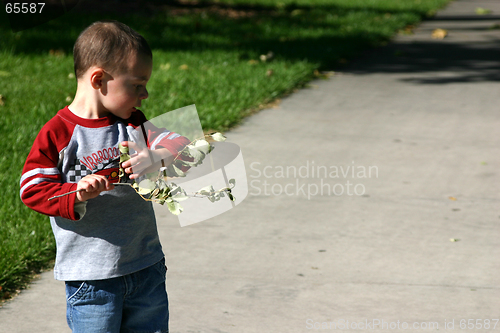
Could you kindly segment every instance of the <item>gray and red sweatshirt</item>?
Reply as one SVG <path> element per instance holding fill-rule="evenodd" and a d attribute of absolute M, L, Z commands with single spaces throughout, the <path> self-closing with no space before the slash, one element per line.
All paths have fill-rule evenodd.
<path fill-rule="evenodd" d="M 24 166 L 20 183 L 21 200 L 29 207 L 38 212 L 49 216 L 57 247 L 56 261 L 54 270 L 55 278 L 59 280 L 98 280 L 122 276 L 143 269 L 161 260 L 164 256 L 160 245 L 152 203 L 144 200 L 129 186 L 116 187 L 112 190 L 103 192 L 96 198 L 75 205 L 76 193 L 48 201 L 51 197 L 71 191 L 76 190 L 78 181 L 86 175 L 94 173 L 104 175 L 113 182 L 118 182 L 119 154 L 118 143 L 131 140 L 139 133 L 143 133 L 150 149 L 165 148 L 175 155 L 189 143 L 188 139 L 175 133 L 149 125 L 146 129 L 140 126 L 148 121 L 141 111 L 134 112 L 130 118 L 125 120 L 112 115 L 97 119 L 86 119 L 78 117 L 66 107 L 56 114 L 41 130 L 35 140 Z"/>

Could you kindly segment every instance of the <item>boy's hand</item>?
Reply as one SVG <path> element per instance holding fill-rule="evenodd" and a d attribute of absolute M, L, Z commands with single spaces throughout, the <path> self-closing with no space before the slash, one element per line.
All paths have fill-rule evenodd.
<path fill-rule="evenodd" d="M 162 159 L 165 166 L 166 166 L 172 163 L 175 157 L 171 152 L 164 148 L 153 150 L 141 147 L 137 144 L 131 141 L 123 141 L 121 144 L 126 147 L 127 146 L 135 151 L 134 155 L 130 155 L 130 159 L 122 163 L 122 167 L 128 175 L 130 173 L 130 179 L 135 179 L 147 173 L 159 170 L 162 166 Z"/>
<path fill-rule="evenodd" d="M 84 177 L 79 181 L 77 186 L 77 190 L 86 190 L 84 191 L 80 191 L 76 193 L 76 202 L 83 202 L 96 197 L 103 191 L 113 190 L 114 186 L 104 175 L 91 174 Z"/>

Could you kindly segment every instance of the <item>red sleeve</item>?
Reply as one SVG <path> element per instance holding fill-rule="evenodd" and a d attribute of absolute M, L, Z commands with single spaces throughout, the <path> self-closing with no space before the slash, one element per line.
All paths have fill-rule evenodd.
<path fill-rule="evenodd" d="M 136 112 L 136 116 L 134 120 L 136 123 L 136 130 L 141 132 L 139 136 L 144 139 L 149 149 L 167 148 L 175 157 L 192 141 L 187 138 L 179 134 L 170 131 L 165 128 L 158 128 L 147 119 L 142 112 Z M 192 158 L 184 156 L 179 156 L 178 160 L 192 161 Z M 185 166 L 181 168 L 184 172 L 190 168 Z"/>
<path fill-rule="evenodd" d="M 77 183 L 62 183 L 62 178 L 58 168 L 59 152 L 68 144 L 71 134 L 63 127 L 68 127 L 56 116 L 43 127 L 34 142 L 23 169 L 20 184 L 20 192 L 21 200 L 30 208 L 40 213 L 50 216 L 60 216 L 69 219 L 76 220 L 80 218 L 74 209 L 76 194 L 69 195 L 49 201 L 48 198 L 58 195 L 77 189 Z"/>
<path fill-rule="evenodd" d="M 174 133 L 171 135 L 177 136 L 170 140 L 169 137 L 163 138 L 165 139 L 160 140 L 156 147 L 160 147 L 168 149 L 176 157 L 183 148 L 190 144 L 190 140 L 183 136 L 179 136 L 178 134 Z M 194 159 L 190 157 L 183 155 L 177 156 L 177 160 L 192 162 Z M 191 168 L 185 165 L 177 165 L 177 161 L 173 164 L 177 166 L 184 172 L 185 172 Z"/>

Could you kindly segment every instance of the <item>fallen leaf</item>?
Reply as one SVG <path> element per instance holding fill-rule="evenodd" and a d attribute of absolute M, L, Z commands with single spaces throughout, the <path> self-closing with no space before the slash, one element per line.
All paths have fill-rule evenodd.
<path fill-rule="evenodd" d="M 49 55 L 57 57 L 61 57 L 65 55 L 65 53 L 62 49 L 58 49 L 56 50 L 52 49 L 49 51 Z"/>
<path fill-rule="evenodd" d="M 160 69 L 163 70 L 169 70 L 171 66 L 171 64 L 169 63 L 164 64 L 160 65 Z"/>
<path fill-rule="evenodd" d="M 65 100 L 67 101 L 65 102 L 71 102 L 72 101 L 72 97 L 71 96 L 67 96 Z"/>
<path fill-rule="evenodd" d="M 413 25 L 409 25 L 407 26 L 403 29 L 399 30 L 399 33 L 402 34 L 406 35 L 410 35 L 414 34 L 414 32 L 415 26 Z"/>
<path fill-rule="evenodd" d="M 432 38 L 437 39 L 443 39 L 448 35 L 448 31 L 444 29 L 435 29 L 432 33 Z"/>
<path fill-rule="evenodd" d="M 453 201 L 456 201 L 457 199 L 457 198 L 450 196 L 449 199 Z"/>
<path fill-rule="evenodd" d="M 430 10 L 426 12 L 426 17 L 430 18 L 434 16 L 436 14 L 436 10 Z"/>
<path fill-rule="evenodd" d="M 460 239 L 452 238 L 449 240 L 452 242 L 456 242 L 460 241 Z"/>
<path fill-rule="evenodd" d="M 490 14 L 493 12 L 489 9 L 478 7 L 475 9 L 475 13 L 478 15 L 483 15 Z"/>
<path fill-rule="evenodd" d="M 248 64 L 253 65 L 259 64 L 258 63 L 258 61 L 257 61 L 253 59 L 252 59 L 248 61 Z"/>
<path fill-rule="evenodd" d="M 4 106 L 5 104 L 5 99 L 2 94 L 1 96 L 0 94 L 0 106 Z"/>
<path fill-rule="evenodd" d="M 260 110 L 261 109 L 268 108 L 278 109 L 280 107 L 281 101 L 279 98 L 268 103 L 259 105 Z"/>
<path fill-rule="evenodd" d="M 71 79 L 75 78 L 75 74 L 73 73 L 69 73 L 68 76 L 69 79 Z"/>
<path fill-rule="evenodd" d="M 268 52 L 268 53 L 264 55 L 265 54 L 260 55 L 260 60 L 263 62 L 269 61 L 273 59 L 274 57 L 274 53 L 271 51 Z"/>
<path fill-rule="evenodd" d="M 275 72 L 271 69 L 269 69 L 268 71 L 267 69 L 266 76 L 268 76 L 269 77 L 273 75 L 274 73 Z"/>
<path fill-rule="evenodd" d="M 179 69 L 184 70 L 186 70 L 190 67 L 186 64 L 184 64 L 180 66 Z"/>
<path fill-rule="evenodd" d="M 325 79 L 331 78 L 330 77 L 335 75 L 335 72 L 333 71 L 324 71 L 320 72 L 319 70 L 314 70 L 313 75 L 318 78 Z"/>

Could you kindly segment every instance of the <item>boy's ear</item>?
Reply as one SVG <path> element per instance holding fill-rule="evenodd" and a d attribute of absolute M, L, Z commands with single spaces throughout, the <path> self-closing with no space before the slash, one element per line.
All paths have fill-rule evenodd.
<path fill-rule="evenodd" d="M 103 81 L 105 74 L 104 70 L 100 68 L 96 68 L 94 69 L 93 69 L 90 75 L 90 82 L 93 88 L 97 90 L 98 89 L 100 89 L 103 85 Z"/>

